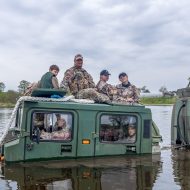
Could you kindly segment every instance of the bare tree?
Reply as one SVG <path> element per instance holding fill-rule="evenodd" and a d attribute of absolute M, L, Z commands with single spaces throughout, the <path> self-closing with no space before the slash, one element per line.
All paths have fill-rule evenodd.
<path fill-rule="evenodd" d="M 164 86 L 163 86 L 158 90 L 161 92 L 164 94 L 164 93 L 168 92 L 167 88 Z"/>

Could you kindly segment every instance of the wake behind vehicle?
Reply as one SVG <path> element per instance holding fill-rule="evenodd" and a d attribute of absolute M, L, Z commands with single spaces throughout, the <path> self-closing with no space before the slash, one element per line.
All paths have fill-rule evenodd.
<path fill-rule="evenodd" d="M 159 142 L 162 140 L 158 129 L 152 120 L 151 110 L 142 105 L 136 104 L 130 105 L 115 103 L 105 104 L 95 103 L 91 100 L 79 99 L 75 99 L 72 97 L 55 98 L 43 97 L 37 97 L 43 90 L 35 91 L 35 97 L 21 97 L 18 101 L 13 112 L 16 117 L 16 119 L 11 118 L 13 128 L 7 127 L 3 136 L 2 153 L 6 162 L 13 162 L 43 160 L 74 159 L 84 157 L 112 156 L 117 155 L 127 155 L 131 154 L 135 155 L 160 153 Z M 48 94 L 56 94 L 55 90 L 48 89 L 43 93 Z"/>

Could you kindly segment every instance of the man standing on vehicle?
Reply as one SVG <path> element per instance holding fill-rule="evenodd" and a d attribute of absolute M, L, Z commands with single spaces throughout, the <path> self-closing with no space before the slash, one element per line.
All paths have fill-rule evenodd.
<path fill-rule="evenodd" d="M 74 58 L 74 66 L 67 70 L 66 71 L 64 75 L 63 81 L 61 82 L 60 87 L 75 96 L 76 96 L 79 91 L 83 89 L 92 88 L 96 87 L 92 77 L 86 70 L 82 68 L 83 64 L 83 58 L 81 54 L 77 54 Z"/>

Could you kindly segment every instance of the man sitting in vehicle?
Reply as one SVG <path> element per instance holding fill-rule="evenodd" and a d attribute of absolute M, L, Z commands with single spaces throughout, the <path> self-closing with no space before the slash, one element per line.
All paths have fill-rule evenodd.
<path fill-rule="evenodd" d="M 126 139 L 126 142 L 129 143 L 134 143 L 136 140 L 136 129 L 135 125 L 131 124 L 128 126 L 128 135 Z"/>
<path fill-rule="evenodd" d="M 82 68 L 83 62 L 83 58 L 81 54 L 77 54 L 74 59 L 74 66 L 67 70 L 66 71 L 64 75 L 63 81 L 62 81 L 60 86 L 61 88 L 75 96 L 76 96 L 79 91 L 83 89 L 92 88 L 96 87 L 95 86 L 95 82 L 94 84 L 92 76 L 86 71 L 86 70 Z"/>
<path fill-rule="evenodd" d="M 114 87 L 111 85 L 107 83 L 107 82 L 109 78 L 110 73 L 106 70 L 102 70 L 100 73 L 100 79 L 97 85 L 96 84 L 96 88 L 90 88 L 81 90 L 77 95 L 77 98 L 82 99 L 88 99 L 93 100 L 98 103 L 110 103 L 111 101 L 114 90 Z M 115 87 L 115 92 L 117 92 L 117 90 Z"/>
<path fill-rule="evenodd" d="M 113 86 L 112 85 L 107 83 L 107 82 L 109 79 L 109 75 L 112 75 L 106 70 L 102 70 L 100 73 L 100 79 L 96 86 L 97 91 L 102 94 L 108 96 L 110 100 L 113 100 L 113 96 L 117 94 L 117 89 Z"/>
<path fill-rule="evenodd" d="M 137 88 L 128 81 L 128 75 L 124 72 L 123 72 L 119 74 L 119 80 L 122 82 L 115 87 L 118 89 L 118 98 L 117 96 L 116 101 L 121 101 L 126 102 L 124 101 L 131 103 L 138 103 L 139 99 L 139 92 Z"/>
<path fill-rule="evenodd" d="M 71 133 L 69 128 L 66 124 L 66 123 L 65 119 L 61 118 L 55 123 L 54 129 L 55 127 L 55 131 L 53 132 L 52 133 L 52 139 L 61 140 L 71 140 Z"/>

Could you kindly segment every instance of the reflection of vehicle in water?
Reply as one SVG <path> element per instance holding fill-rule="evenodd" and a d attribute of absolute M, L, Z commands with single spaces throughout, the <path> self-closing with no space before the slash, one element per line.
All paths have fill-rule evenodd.
<path fill-rule="evenodd" d="M 86 103 L 86 100 L 82 100 L 82 103 L 74 102 L 79 100 L 73 99 L 66 101 L 67 97 L 62 99 L 56 99 L 33 97 L 23 97 L 17 105 L 16 118 L 13 129 L 9 130 L 9 134 L 11 137 L 3 145 L 5 160 L 6 162 L 21 161 L 36 160 L 73 158 L 118 155 L 141 154 L 149 153 L 148 154 L 156 153 L 160 151 L 159 144 L 161 137 L 158 129 L 152 121 L 151 110 L 141 105 L 139 105 L 106 104 L 99 104 L 91 102 Z M 128 129 L 131 124 L 135 128 L 135 134 L 132 141 L 128 141 L 129 134 Z M 63 120 L 64 126 L 59 126 L 58 124 L 60 120 Z"/>
<path fill-rule="evenodd" d="M 180 185 L 181 188 L 178 189 L 189 190 L 190 188 L 190 158 L 190 153 L 189 151 L 179 150 L 173 149 L 172 152 L 172 160 L 173 170 L 173 174 L 175 178 L 175 182 L 179 185 Z"/>
<path fill-rule="evenodd" d="M 23 190 L 30 190 L 28 189 L 37 190 L 41 189 L 50 190 L 54 189 L 75 190 L 82 190 L 86 189 L 95 190 L 112 190 L 119 189 L 124 190 L 128 187 L 130 187 L 130 190 L 143 189 L 152 189 L 156 180 L 157 176 L 161 169 L 160 155 L 155 155 L 143 156 L 137 157 L 135 156 L 107 158 L 105 159 L 101 158 L 97 158 L 85 160 L 71 161 L 68 160 L 64 163 L 59 161 L 57 162 L 41 163 L 19 164 L 12 164 L 6 165 L 2 167 L 2 173 L 3 179 L 13 183 L 17 183 L 18 189 Z"/>
<path fill-rule="evenodd" d="M 178 99 L 177 100 L 173 107 L 172 117 L 171 128 L 171 144 L 178 147 L 178 148 L 183 147 L 190 147 L 190 87 L 186 87 L 188 88 L 185 88 L 177 90 Z"/>

